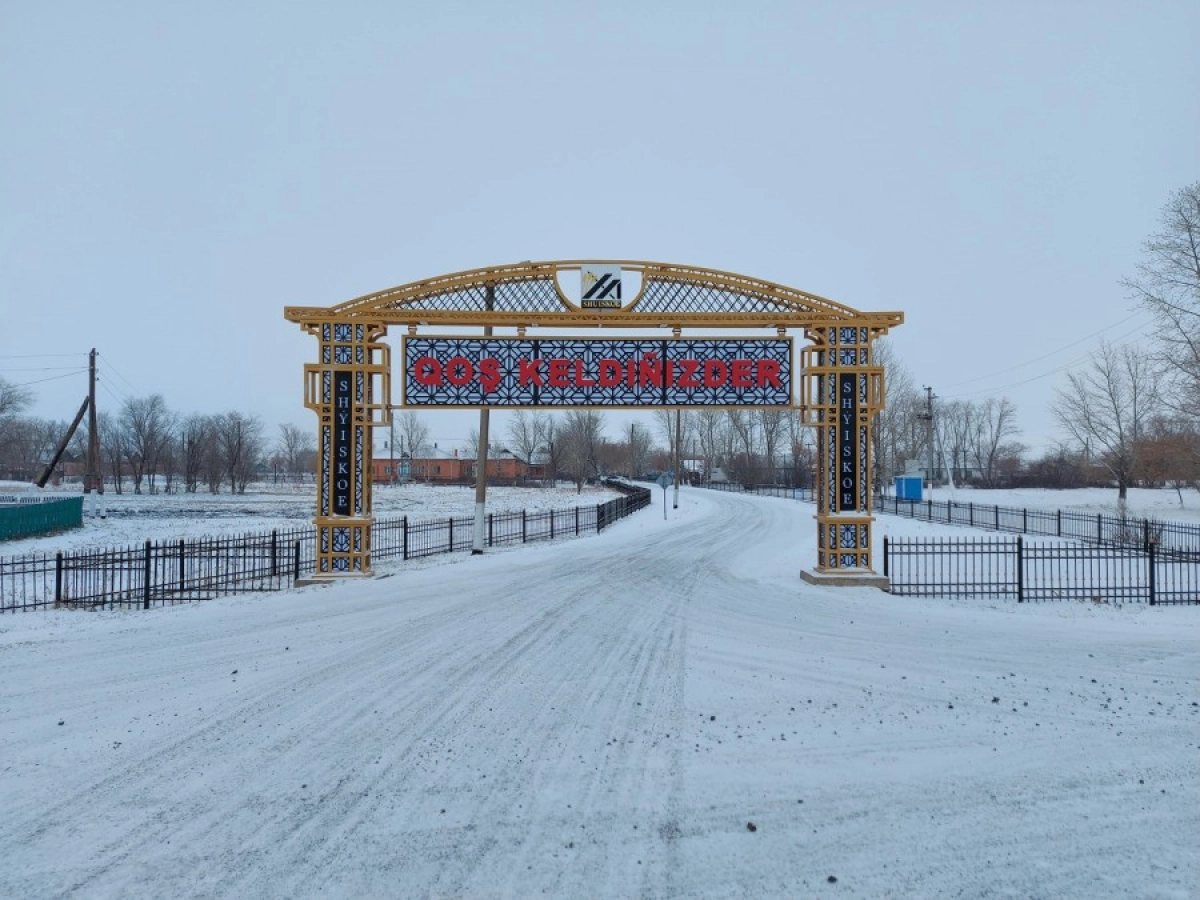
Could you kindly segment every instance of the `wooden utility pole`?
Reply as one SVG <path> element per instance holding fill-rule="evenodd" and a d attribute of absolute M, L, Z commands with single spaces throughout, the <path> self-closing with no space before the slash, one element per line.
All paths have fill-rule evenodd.
<path fill-rule="evenodd" d="M 86 470 L 84 482 L 84 493 L 90 493 L 94 488 L 100 494 L 104 493 L 99 461 L 100 451 L 96 406 L 96 351 L 93 347 L 89 355 L 88 427 L 88 443 L 86 457 Z"/>
<path fill-rule="evenodd" d="M 483 554 L 486 540 L 486 495 L 489 434 L 489 407 L 483 405 L 480 409 L 480 419 L 477 458 L 476 484 L 473 540 L 471 554 L 476 555 Z M 487 284 L 485 296 L 485 308 L 489 311 L 494 310 L 495 290 L 494 284 Z M 484 327 L 484 337 L 493 335 L 493 327 L 489 325 Z"/>

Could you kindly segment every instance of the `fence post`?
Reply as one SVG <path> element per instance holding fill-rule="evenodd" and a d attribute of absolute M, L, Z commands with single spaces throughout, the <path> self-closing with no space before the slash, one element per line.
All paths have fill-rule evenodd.
<path fill-rule="evenodd" d="M 271 543 L 270 547 L 271 551 L 271 573 L 272 577 L 276 577 L 278 573 L 277 558 L 277 530 L 273 529 L 271 533 Z"/>
<path fill-rule="evenodd" d="M 1149 570 L 1149 605 L 1156 605 L 1156 555 L 1154 543 L 1147 543 L 1147 555 Z"/>
<path fill-rule="evenodd" d="M 1102 542 L 1102 514 L 1098 513 L 1096 517 L 1097 519 L 1097 543 L 1099 546 Z"/>
<path fill-rule="evenodd" d="M 1025 507 L 1022 510 L 1022 525 L 1021 534 L 1028 533 L 1028 524 L 1027 517 L 1028 511 Z"/>
<path fill-rule="evenodd" d="M 1056 536 L 1061 538 L 1062 534 L 1062 513 L 1061 509 L 1056 509 Z"/>
<path fill-rule="evenodd" d="M 143 609 L 150 610 L 151 592 L 151 541 L 146 539 L 144 547 L 144 577 L 143 600 Z"/>
<path fill-rule="evenodd" d="M 580 509 L 577 505 L 575 508 L 575 536 L 578 536 L 580 531 L 580 524 L 579 509 Z"/>
<path fill-rule="evenodd" d="M 883 539 L 883 574 L 885 578 L 889 576 L 889 538 L 885 535 Z"/>
<path fill-rule="evenodd" d="M 55 573 L 55 605 L 60 604 L 62 599 L 63 561 L 63 553 L 59 550 L 56 554 Z"/>
<path fill-rule="evenodd" d="M 298 581 L 300 577 L 301 542 L 298 538 L 294 543 L 293 574 L 293 580 Z"/>
<path fill-rule="evenodd" d="M 407 517 L 406 515 L 402 517 L 402 559 L 407 561 L 409 557 L 409 538 Z"/>
<path fill-rule="evenodd" d="M 487 521 L 487 547 L 493 547 L 493 514 L 488 512 Z"/>
<path fill-rule="evenodd" d="M 604 524 L 604 504 L 597 504 L 596 510 L 597 522 L 597 533 L 599 533 L 603 530 Z"/>
<path fill-rule="evenodd" d="M 973 505 L 973 501 L 968 503 L 969 521 L 969 526 L 974 527 Z"/>
<path fill-rule="evenodd" d="M 994 529 L 996 532 L 1000 532 L 1000 524 L 999 505 L 997 504 L 994 509 Z"/>
<path fill-rule="evenodd" d="M 522 544 L 527 543 L 527 514 L 525 509 L 522 509 L 521 514 L 521 532 Z"/>
<path fill-rule="evenodd" d="M 185 574 L 185 564 L 186 560 L 185 547 L 185 541 L 181 539 L 178 546 L 179 556 L 179 589 L 182 594 L 186 583 Z"/>
<path fill-rule="evenodd" d="M 452 515 L 448 520 L 448 552 L 454 552 L 454 521 Z"/>
<path fill-rule="evenodd" d="M 1018 535 L 1016 540 L 1017 558 L 1016 568 L 1018 601 L 1020 603 L 1024 602 L 1023 590 L 1024 584 L 1023 538 L 1022 535 Z"/>
<path fill-rule="evenodd" d="M 1147 550 L 1150 546 L 1150 525 L 1148 519 L 1143 519 L 1143 545 Z"/>

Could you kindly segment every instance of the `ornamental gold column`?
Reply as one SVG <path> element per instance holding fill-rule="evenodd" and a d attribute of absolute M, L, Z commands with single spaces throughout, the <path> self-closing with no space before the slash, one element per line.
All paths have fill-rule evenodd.
<path fill-rule="evenodd" d="M 387 329 L 379 322 L 304 322 L 302 326 L 320 341 L 320 363 L 305 365 L 305 406 L 318 414 L 319 469 L 317 491 L 315 574 L 316 578 L 371 574 L 372 476 L 372 428 L 378 425 L 387 425 L 390 414 L 390 348 L 380 341 Z"/>
<path fill-rule="evenodd" d="M 803 573 L 806 580 L 827 583 L 868 583 L 886 586 L 886 580 L 874 574 L 871 557 L 871 543 L 873 527 L 872 500 L 871 430 L 873 417 L 884 406 L 883 368 L 872 365 L 871 346 L 873 337 L 872 328 L 846 325 L 806 329 L 806 335 L 814 344 L 803 351 L 802 401 L 808 423 L 816 428 L 817 466 L 815 493 L 817 508 L 817 562 L 815 574 Z"/>

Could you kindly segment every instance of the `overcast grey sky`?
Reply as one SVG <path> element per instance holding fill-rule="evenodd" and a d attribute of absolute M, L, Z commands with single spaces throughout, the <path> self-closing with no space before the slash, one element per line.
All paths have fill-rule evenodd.
<path fill-rule="evenodd" d="M 302 365 L 315 359 L 316 343 L 281 317 L 284 305 L 332 305 L 375 290 L 453 271 L 529 259 L 648 259 L 725 269 L 814 292 L 862 310 L 903 310 L 908 322 L 893 333 L 894 346 L 917 380 L 947 399 L 1007 396 L 1017 404 L 1025 442 L 1040 448 L 1058 434 L 1048 410 L 1054 389 L 1097 342 L 1144 338 L 1148 317 L 1135 314 L 1122 289 L 1169 193 L 1200 177 L 1200 2 L 834 3 L 768 2 L 390 2 L 8 3 L 0 9 L 0 374 L 37 392 L 36 416 L 70 419 L 86 392 L 86 352 L 101 352 L 101 410 L 157 391 L 178 412 L 248 411 L 268 423 L 316 424 L 302 404 Z M 433 435 L 449 446 L 478 421 L 474 413 L 428 413 Z"/>

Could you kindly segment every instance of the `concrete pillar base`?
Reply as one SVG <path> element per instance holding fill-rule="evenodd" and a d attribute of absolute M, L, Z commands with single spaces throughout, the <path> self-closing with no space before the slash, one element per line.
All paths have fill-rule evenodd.
<path fill-rule="evenodd" d="M 870 572 L 858 572 L 851 570 L 844 573 L 819 572 L 815 570 L 805 569 L 800 572 L 800 578 L 807 583 L 823 586 L 854 587 L 874 587 L 884 591 L 890 591 L 890 580 L 885 576 Z"/>

